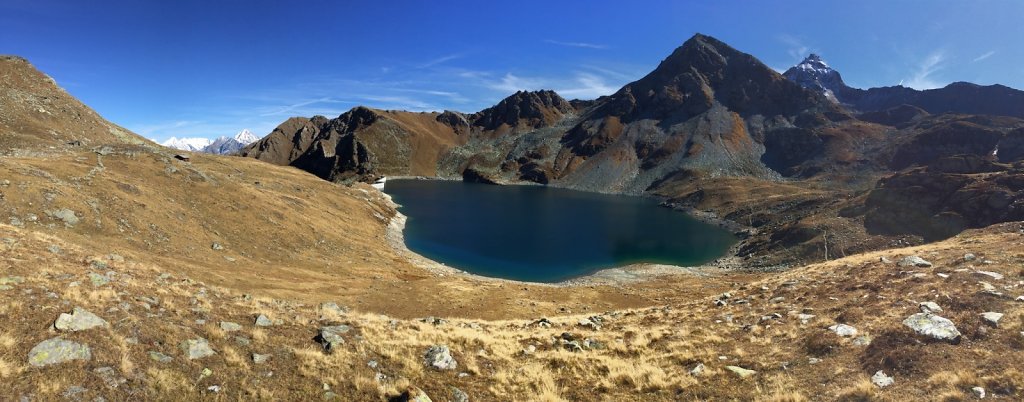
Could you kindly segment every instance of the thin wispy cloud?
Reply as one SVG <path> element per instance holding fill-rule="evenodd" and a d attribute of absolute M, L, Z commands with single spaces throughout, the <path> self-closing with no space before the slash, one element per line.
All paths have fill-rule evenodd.
<path fill-rule="evenodd" d="M 979 62 L 989 58 L 996 54 L 996 51 L 992 50 L 994 51 L 989 51 L 977 57 L 972 60 L 972 63 L 977 62 Z"/>
<path fill-rule="evenodd" d="M 903 81 L 903 85 L 919 90 L 939 88 L 943 85 L 934 78 L 934 74 L 944 68 L 943 64 L 946 59 L 945 52 L 941 50 L 936 50 L 920 61 L 911 76 Z"/>
<path fill-rule="evenodd" d="M 461 58 L 465 55 L 461 54 L 450 54 L 428 61 L 417 66 L 417 68 L 423 69 L 432 67 L 454 60 Z"/>
<path fill-rule="evenodd" d="M 595 49 L 605 49 L 608 47 L 606 45 L 583 42 L 574 42 L 562 41 L 547 39 L 543 41 L 546 43 L 562 46 Z"/>
<path fill-rule="evenodd" d="M 787 46 L 786 52 L 794 64 L 801 61 L 811 52 L 811 48 L 798 38 L 788 34 L 781 34 L 776 38 Z"/>
<path fill-rule="evenodd" d="M 483 82 L 484 87 L 506 94 L 510 94 L 520 90 L 531 91 L 546 89 L 553 90 L 565 98 L 577 98 L 590 99 L 614 93 L 627 80 L 619 79 L 615 84 L 609 83 L 608 78 L 589 72 L 578 71 L 567 77 L 528 77 L 507 73 L 498 79 Z"/>

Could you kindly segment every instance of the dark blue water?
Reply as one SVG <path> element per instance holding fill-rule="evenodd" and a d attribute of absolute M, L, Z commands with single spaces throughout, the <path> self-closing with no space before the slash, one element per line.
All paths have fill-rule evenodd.
<path fill-rule="evenodd" d="M 601 269 L 641 262 L 660 263 L 686 266 L 703 264 L 722 256 L 736 240 L 730 233 L 720 228 L 700 222 L 680 212 L 661 207 L 654 199 L 600 194 L 537 186 L 499 186 L 451 181 L 416 180 L 393 180 L 386 183 L 385 191 L 401 206 L 400 211 L 408 217 L 404 235 L 407 248 L 428 258 L 462 270 L 485 276 L 535 282 L 556 282 L 589 274 Z"/>

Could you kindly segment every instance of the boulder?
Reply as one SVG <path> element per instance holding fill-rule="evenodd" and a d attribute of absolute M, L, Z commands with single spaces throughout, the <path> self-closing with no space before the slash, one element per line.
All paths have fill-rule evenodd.
<path fill-rule="evenodd" d="M 886 375 L 882 370 L 878 370 L 871 378 L 871 382 L 880 388 L 884 388 L 895 383 L 893 377 Z"/>
<path fill-rule="evenodd" d="M 938 313 L 944 311 L 938 304 L 934 302 L 929 301 L 927 302 L 923 302 L 919 303 L 919 309 L 924 313 Z"/>
<path fill-rule="evenodd" d="M 917 255 L 904 257 L 898 264 L 899 266 L 906 267 L 916 267 L 925 268 L 932 267 L 932 263 L 918 256 Z"/>
<path fill-rule="evenodd" d="M 993 312 L 986 312 L 981 314 L 981 317 L 984 323 L 993 327 L 996 328 L 998 327 L 998 323 L 1004 315 L 1003 313 Z"/>
<path fill-rule="evenodd" d="M 155 362 L 162 363 L 170 363 L 173 359 L 172 357 L 156 351 L 149 351 L 148 354 L 150 359 Z"/>
<path fill-rule="evenodd" d="M 424 354 L 424 363 L 427 367 L 431 367 L 438 370 L 454 370 L 457 366 L 457 362 L 452 356 L 449 348 L 444 345 L 432 345 Z"/>
<path fill-rule="evenodd" d="M 856 328 L 846 324 L 837 324 L 829 327 L 829 330 L 834 332 L 838 335 L 844 337 L 852 337 L 856 336 L 858 332 Z"/>
<path fill-rule="evenodd" d="M 952 344 L 958 344 L 961 339 L 961 334 L 950 320 L 934 314 L 924 313 L 916 313 L 904 320 L 903 324 L 913 330 L 919 335 L 926 336 L 936 340 L 948 342 Z"/>
<path fill-rule="evenodd" d="M 60 331 L 66 331 L 77 332 L 99 327 L 105 327 L 110 326 L 105 320 L 86 310 L 76 306 L 71 314 L 61 313 L 54 324 L 54 328 Z"/>
<path fill-rule="evenodd" d="M 242 326 L 239 324 L 232 322 L 225 322 L 223 321 L 219 323 L 221 330 L 225 331 L 226 332 L 232 332 L 242 330 Z"/>
<path fill-rule="evenodd" d="M 452 402 L 469 402 L 470 399 L 467 393 L 458 388 L 453 387 L 451 388 L 452 394 L 451 398 Z"/>
<path fill-rule="evenodd" d="M 273 355 L 267 354 L 263 354 L 253 353 L 252 355 L 252 359 L 255 364 L 262 364 L 267 362 L 272 356 Z"/>
<path fill-rule="evenodd" d="M 210 347 L 208 340 L 201 338 L 197 338 L 195 339 L 185 340 L 179 345 L 188 360 L 192 360 L 199 359 L 211 356 L 217 353 Z"/>
<path fill-rule="evenodd" d="M 327 326 L 319 328 L 318 335 L 313 339 L 322 345 L 325 352 L 330 353 L 345 342 L 342 335 L 350 331 L 352 327 L 342 324 L 341 325 Z"/>
<path fill-rule="evenodd" d="M 746 378 L 756 374 L 756 371 L 744 368 L 737 366 L 726 366 L 725 368 L 729 371 L 735 374 L 741 378 Z"/>
<path fill-rule="evenodd" d="M 45 340 L 38 344 L 29 351 L 28 362 L 31 366 L 40 367 L 63 363 L 75 360 L 91 360 L 91 349 L 86 345 L 70 341 L 58 337 Z"/>
<path fill-rule="evenodd" d="M 973 394 L 979 399 L 984 399 L 986 396 L 986 390 L 982 387 L 980 387 L 976 386 L 971 388 Z"/>
<path fill-rule="evenodd" d="M 262 314 L 261 314 L 256 317 L 255 322 L 254 322 L 256 326 L 263 327 L 267 327 L 275 325 L 275 322 L 271 320 L 266 316 Z"/>

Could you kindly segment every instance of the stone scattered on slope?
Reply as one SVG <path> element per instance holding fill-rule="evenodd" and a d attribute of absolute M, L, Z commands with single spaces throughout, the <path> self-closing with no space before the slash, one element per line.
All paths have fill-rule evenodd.
<path fill-rule="evenodd" d="M 451 387 L 452 395 L 452 402 L 469 402 L 470 399 L 467 393 L 456 387 Z"/>
<path fill-rule="evenodd" d="M 701 363 L 696 364 L 693 368 L 689 370 L 689 374 L 693 376 L 700 376 L 704 373 L 705 369 L 705 364 Z"/>
<path fill-rule="evenodd" d="M 882 370 L 878 370 L 871 378 L 871 382 L 880 388 L 884 388 L 895 383 L 893 377 L 886 375 Z"/>
<path fill-rule="evenodd" d="M 415 386 L 411 386 L 400 395 L 394 398 L 388 399 L 392 401 L 411 402 L 432 402 L 431 398 L 422 390 Z"/>
<path fill-rule="evenodd" d="M 108 388 L 115 389 L 127 382 L 127 379 L 118 374 L 118 372 L 113 368 L 108 366 L 106 367 L 100 367 L 94 370 L 94 371 L 101 379 Z"/>
<path fill-rule="evenodd" d="M 330 353 L 345 342 L 342 335 L 350 331 L 351 327 L 343 324 L 342 325 L 326 326 L 320 328 L 317 337 L 313 339 L 322 345 L 325 352 Z"/>
<path fill-rule="evenodd" d="M 966 262 L 970 262 L 975 260 L 976 259 L 976 255 L 972 253 L 966 253 L 965 255 L 964 253 L 963 260 Z"/>
<path fill-rule="evenodd" d="M 268 354 L 263 354 L 253 353 L 252 355 L 252 359 L 255 364 L 261 364 L 265 363 L 270 359 L 272 355 Z"/>
<path fill-rule="evenodd" d="M 756 374 L 756 371 L 744 368 L 737 366 L 726 366 L 725 368 L 731 372 L 732 372 L 741 378 L 746 378 Z"/>
<path fill-rule="evenodd" d="M 925 313 L 917 313 L 910 316 L 902 322 L 904 325 L 915 331 L 918 335 L 927 336 L 936 340 L 948 342 L 954 344 L 958 344 L 961 339 L 961 334 L 954 325 L 952 321 L 937 315 Z"/>
<path fill-rule="evenodd" d="M 932 267 L 932 263 L 918 256 L 917 255 L 904 257 L 898 264 L 899 266 L 906 267 L 916 267 L 925 268 Z"/>
<path fill-rule="evenodd" d="M 981 314 L 982 320 L 987 324 L 997 329 L 999 320 L 1005 315 L 1003 313 L 993 312 L 986 312 Z"/>
<path fill-rule="evenodd" d="M 982 387 L 975 386 L 977 387 L 972 387 L 972 393 L 979 399 L 984 399 L 986 396 L 986 390 Z"/>
<path fill-rule="evenodd" d="M 192 339 L 181 342 L 180 347 L 188 360 L 192 360 L 199 359 L 211 356 L 217 353 L 210 347 L 208 340 L 202 338 L 195 338 L 197 339 Z"/>
<path fill-rule="evenodd" d="M 148 353 L 150 360 L 160 363 L 170 363 L 173 359 L 172 357 L 156 351 L 149 351 Z"/>
<path fill-rule="evenodd" d="M 56 337 L 41 342 L 31 349 L 28 358 L 28 363 L 33 366 L 41 367 L 68 362 L 74 360 L 91 360 L 91 351 L 88 346 Z"/>
<path fill-rule="evenodd" d="M 66 208 L 61 209 L 44 211 L 51 218 L 60 220 L 64 222 L 66 226 L 70 227 L 73 226 L 79 222 L 79 219 L 74 211 Z"/>
<path fill-rule="evenodd" d="M 935 302 L 928 301 L 926 302 L 921 302 L 919 305 L 920 310 L 924 313 L 936 313 L 943 312 L 943 309 Z"/>
<path fill-rule="evenodd" d="M 225 331 L 226 332 L 232 332 L 242 330 L 242 326 L 239 324 L 232 322 L 225 322 L 223 321 L 219 323 L 221 330 Z"/>
<path fill-rule="evenodd" d="M 994 280 L 1002 280 L 1005 278 L 1002 274 L 994 272 L 988 271 L 974 271 L 974 275 L 982 276 L 990 278 Z"/>
<path fill-rule="evenodd" d="M 77 332 L 99 327 L 107 327 L 109 324 L 105 320 L 86 310 L 76 306 L 71 314 L 61 313 L 54 324 L 54 328 L 61 331 L 66 331 Z"/>
<path fill-rule="evenodd" d="M 340 306 L 334 302 L 328 302 L 320 304 L 321 318 L 331 318 L 331 316 L 343 316 L 347 313 L 348 309 L 345 307 Z"/>
<path fill-rule="evenodd" d="M 424 354 L 424 365 L 440 370 L 454 370 L 457 366 L 457 362 L 452 356 L 448 346 L 442 345 L 432 345 Z"/>
<path fill-rule="evenodd" d="M 261 314 L 256 317 L 255 321 L 255 325 L 261 327 L 268 327 L 274 325 L 273 321 L 272 321 L 266 316 L 262 314 Z"/>
<path fill-rule="evenodd" d="M 829 330 L 833 331 L 838 335 L 842 337 L 852 337 L 856 336 L 858 332 L 856 328 L 846 324 L 837 324 L 829 327 Z"/>
<path fill-rule="evenodd" d="M 95 287 L 100 287 L 106 285 L 110 282 L 110 278 L 104 275 L 99 274 L 90 272 L 87 275 L 91 283 Z"/>

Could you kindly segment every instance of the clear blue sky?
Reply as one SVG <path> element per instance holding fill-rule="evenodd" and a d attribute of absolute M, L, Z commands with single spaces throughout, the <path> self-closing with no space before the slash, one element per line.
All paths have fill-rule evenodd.
<path fill-rule="evenodd" d="M 959 80 L 1024 88 L 1024 1 L 895 1 L 605 1 L 338 1 L 334 2 L 145 0 L 105 1 L 0 0 L 0 53 L 22 55 L 108 119 L 150 138 L 230 135 L 246 127 L 263 136 L 287 117 L 320 114 L 333 117 L 359 104 L 389 109 L 478 111 L 519 89 L 555 89 L 567 98 L 591 98 L 613 92 L 623 84 L 643 76 L 695 32 L 712 35 L 780 70 L 799 62 L 806 53 L 818 52 L 854 86 L 867 87 L 899 84 L 926 89 Z"/>

